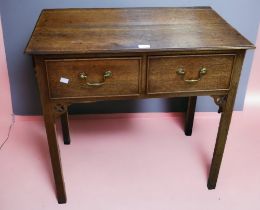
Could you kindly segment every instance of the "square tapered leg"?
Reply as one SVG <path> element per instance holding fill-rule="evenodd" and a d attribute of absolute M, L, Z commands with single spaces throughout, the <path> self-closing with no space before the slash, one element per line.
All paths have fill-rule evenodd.
<path fill-rule="evenodd" d="M 68 112 L 65 112 L 65 113 L 61 115 L 61 124 L 63 136 L 64 144 L 69 145 L 71 141 L 70 140 L 69 125 L 68 116 Z"/>
<path fill-rule="evenodd" d="M 194 119 L 195 110 L 196 106 L 197 96 L 192 96 L 188 98 L 188 105 L 185 118 L 185 134 L 186 136 L 190 136 L 192 135 L 192 131 Z"/>

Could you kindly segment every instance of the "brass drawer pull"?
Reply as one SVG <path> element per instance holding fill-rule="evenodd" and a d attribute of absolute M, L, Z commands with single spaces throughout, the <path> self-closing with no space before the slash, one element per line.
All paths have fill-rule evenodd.
<path fill-rule="evenodd" d="M 105 71 L 103 75 L 103 80 L 100 82 L 96 82 L 92 83 L 86 81 L 87 79 L 88 78 L 87 73 L 83 72 L 79 73 L 79 77 L 81 80 L 85 80 L 86 82 L 84 85 L 85 87 L 85 85 L 93 87 L 97 87 L 102 86 L 105 84 L 106 79 L 112 77 L 112 72 L 110 71 Z"/>
<path fill-rule="evenodd" d="M 185 79 L 184 76 L 186 72 L 185 71 L 182 67 L 179 67 L 176 72 L 177 74 L 181 76 L 182 80 L 188 83 L 195 83 L 201 80 L 203 76 L 207 73 L 207 69 L 204 67 L 202 67 L 199 71 L 199 75 L 198 79 Z"/>

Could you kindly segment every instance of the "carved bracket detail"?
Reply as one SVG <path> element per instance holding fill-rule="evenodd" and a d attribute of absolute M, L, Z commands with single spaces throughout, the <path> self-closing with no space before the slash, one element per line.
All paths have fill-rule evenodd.
<path fill-rule="evenodd" d="M 54 103 L 53 106 L 53 112 L 56 117 L 58 117 L 63 114 L 67 112 L 67 109 L 70 104 L 66 103 Z"/>
<path fill-rule="evenodd" d="M 213 98 L 216 105 L 220 107 L 219 108 L 218 113 L 222 113 L 225 106 L 226 101 L 227 97 L 227 95 L 213 95 L 215 96 L 210 96 Z"/>

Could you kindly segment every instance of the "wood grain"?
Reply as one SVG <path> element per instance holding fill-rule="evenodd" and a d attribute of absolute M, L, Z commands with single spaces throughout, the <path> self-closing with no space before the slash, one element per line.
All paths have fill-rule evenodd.
<path fill-rule="evenodd" d="M 232 114 L 236 93 L 246 49 L 255 48 L 252 44 L 227 23 L 213 10 L 209 7 L 196 7 L 194 8 L 132 8 L 110 9 L 65 9 L 43 10 L 28 44 L 25 52 L 33 55 L 45 123 L 52 166 L 57 192 L 58 203 L 66 203 L 66 196 L 55 126 L 56 118 L 61 116 L 65 144 L 70 142 L 69 136 L 67 108 L 69 104 L 93 102 L 101 100 L 182 97 L 189 97 L 188 109 L 186 115 L 185 130 L 186 136 L 191 134 L 196 102 L 196 96 L 205 95 L 216 96 L 225 99 L 214 152 L 208 182 L 208 189 L 215 188 L 220 168 Z M 105 83 L 98 87 L 89 87 L 84 85 L 87 81 L 93 83 L 102 82 L 104 73 L 107 69 L 113 73 L 111 78 L 105 80 Z M 183 80 L 197 79 L 199 70 L 205 66 L 208 72 L 197 82 L 189 84 Z M 79 78 L 80 72 L 85 72 L 88 76 L 82 87 L 82 82 Z M 180 66 L 186 71 L 183 78 L 175 72 Z M 150 44 L 150 49 L 139 49 L 138 44 Z M 69 79 L 69 83 L 60 83 L 61 77 Z"/>
<path fill-rule="evenodd" d="M 197 8 L 135 8 L 113 9 L 67 9 L 43 10 L 26 49 L 26 53 L 33 54 L 55 54 L 59 53 L 68 54 L 81 54 L 97 52 L 102 53 L 107 52 L 126 51 L 175 51 L 189 49 L 208 49 L 212 50 L 221 49 L 247 49 L 254 46 L 220 17 L 215 11 L 208 7 L 199 7 Z M 138 49 L 139 44 L 146 44 L 150 45 L 150 49 Z"/>
<path fill-rule="evenodd" d="M 138 95 L 140 86 L 139 84 L 141 71 L 141 58 L 122 58 L 82 59 L 60 60 L 46 60 L 46 69 L 47 73 L 50 98 L 63 98 L 76 97 L 107 96 L 134 95 Z M 104 73 L 108 70 L 112 72 L 111 78 L 106 79 L 105 84 L 101 86 L 93 87 L 86 85 L 87 82 L 93 83 L 102 81 Z M 78 75 L 83 72 L 88 76 L 87 80 L 81 80 Z M 69 80 L 67 84 L 60 82 L 60 78 L 65 78 Z"/>
<path fill-rule="evenodd" d="M 182 56 L 150 56 L 148 63 L 148 93 L 164 93 L 178 91 L 208 90 L 229 89 L 230 77 L 231 77 L 233 62 L 235 55 L 216 55 L 207 55 L 199 56 L 201 55 L 189 56 L 190 55 Z M 204 67 L 207 69 L 207 73 L 203 76 L 202 76 L 200 81 L 192 83 L 188 83 L 183 80 L 198 79 L 199 77 L 199 72 L 202 67 Z M 185 71 L 185 75 L 182 77 L 175 72 L 180 68 L 181 68 Z"/>

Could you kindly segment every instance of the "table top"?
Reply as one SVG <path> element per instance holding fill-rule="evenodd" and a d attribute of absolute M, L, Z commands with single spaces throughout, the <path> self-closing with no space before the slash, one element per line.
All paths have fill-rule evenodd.
<path fill-rule="evenodd" d="M 43 10 L 39 18 L 26 49 L 25 52 L 29 54 L 74 54 L 97 53 L 124 52 L 163 51 L 198 50 L 245 49 L 254 48 L 254 45 L 245 38 L 231 26 L 210 7 L 190 7 L 186 8 L 141 8 L 73 9 L 49 9 Z"/>

